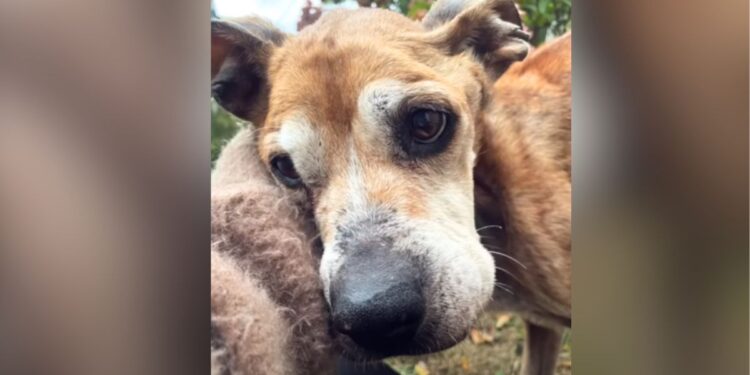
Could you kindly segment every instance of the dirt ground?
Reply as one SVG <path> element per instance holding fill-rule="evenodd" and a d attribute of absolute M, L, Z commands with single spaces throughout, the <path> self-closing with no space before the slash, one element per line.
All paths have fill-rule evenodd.
<path fill-rule="evenodd" d="M 494 375 L 514 375 L 520 373 L 520 369 L 523 346 L 524 331 L 522 321 L 516 316 L 492 311 L 488 311 L 483 314 L 467 339 L 460 344 L 448 350 L 438 353 L 424 356 L 404 357 L 393 358 L 386 361 L 392 367 L 402 375 L 465 375 L 469 374 Z M 563 342 L 563 348 L 558 359 L 556 374 L 561 375 L 572 375 L 571 351 L 572 347 L 569 331 L 565 331 Z"/>

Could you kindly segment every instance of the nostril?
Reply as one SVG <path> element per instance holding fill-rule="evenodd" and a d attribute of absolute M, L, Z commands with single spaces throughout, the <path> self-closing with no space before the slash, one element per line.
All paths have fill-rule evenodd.
<path fill-rule="evenodd" d="M 417 333 L 424 319 L 425 311 L 425 303 L 420 291 L 412 285 L 406 285 L 402 284 L 391 288 L 371 298 L 352 303 L 350 298 L 338 298 L 333 310 L 333 326 L 337 332 L 347 336 L 360 346 L 367 349 L 382 353 L 387 353 L 409 344 Z"/>
<path fill-rule="evenodd" d="M 421 314 L 411 313 L 404 313 L 396 320 L 391 331 L 384 334 L 385 337 L 393 339 L 398 339 L 407 337 L 410 338 L 415 334 L 422 321 L 422 317 Z"/>
<path fill-rule="evenodd" d="M 422 284 L 419 277 L 420 273 L 411 260 L 398 257 L 392 253 L 387 253 L 388 256 L 362 259 L 350 258 L 341 269 L 330 285 L 330 300 L 332 327 L 335 332 L 346 336 L 361 348 L 384 355 L 402 352 L 413 343 L 425 318 L 426 305 L 422 290 Z"/>

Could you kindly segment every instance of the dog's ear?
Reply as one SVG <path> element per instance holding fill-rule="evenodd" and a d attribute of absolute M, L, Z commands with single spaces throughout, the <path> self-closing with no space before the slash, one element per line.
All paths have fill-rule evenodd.
<path fill-rule="evenodd" d="M 482 62 L 491 78 L 496 79 L 514 62 L 522 60 L 527 56 L 530 47 L 527 42 L 530 38 L 529 34 L 523 31 L 521 18 L 515 5 L 512 0 L 440 0 L 435 3 L 422 21 L 423 26 L 428 30 L 428 38 L 430 42 L 451 55 L 469 52 Z"/>
<path fill-rule="evenodd" d="M 230 21 L 224 20 L 211 20 L 211 93 L 215 100 L 225 109 L 236 116 L 259 125 L 263 120 L 267 111 L 269 86 L 267 73 L 269 60 L 275 48 L 281 45 L 285 39 L 285 35 L 265 20 L 255 17 Z"/>

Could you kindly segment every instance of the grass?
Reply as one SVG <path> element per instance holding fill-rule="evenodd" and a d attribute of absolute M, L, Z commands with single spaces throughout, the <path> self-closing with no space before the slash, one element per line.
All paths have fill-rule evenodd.
<path fill-rule="evenodd" d="M 469 338 L 458 345 L 446 351 L 424 356 L 399 357 L 386 360 L 389 365 L 402 375 L 467 375 L 471 374 L 494 375 L 514 375 L 519 374 L 523 349 L 524 331 L 522 321 L 516 316 L 504 314 L 494 311 L 486 311 L 480 318 Z M 566 331 L 563 338 L 563 347 L 558 358 L 556 374 L 561 375 L 572 375 L 571 354 L 571 343 L 569 331 Z"/>

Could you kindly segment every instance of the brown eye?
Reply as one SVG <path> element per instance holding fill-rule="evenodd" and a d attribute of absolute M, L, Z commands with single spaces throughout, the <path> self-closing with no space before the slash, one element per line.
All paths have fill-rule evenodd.
<path fill-rule="evenodd" d="M 447 117 L 445 113 L 437 111 L 423 109 L 412 113 L 411 120 L 410 136 L 418 143 L 431 143 L 436 141 L 444 131 L 447 121 Z"/>
<path fill-rule="evenodd" d="M 298 187 L 301 183 L 301 179 L 291 159 L 288 155 L 279 155 L 272 158 L 271 162 L 272 170 L 284 184 L 290 187 Z"/>

